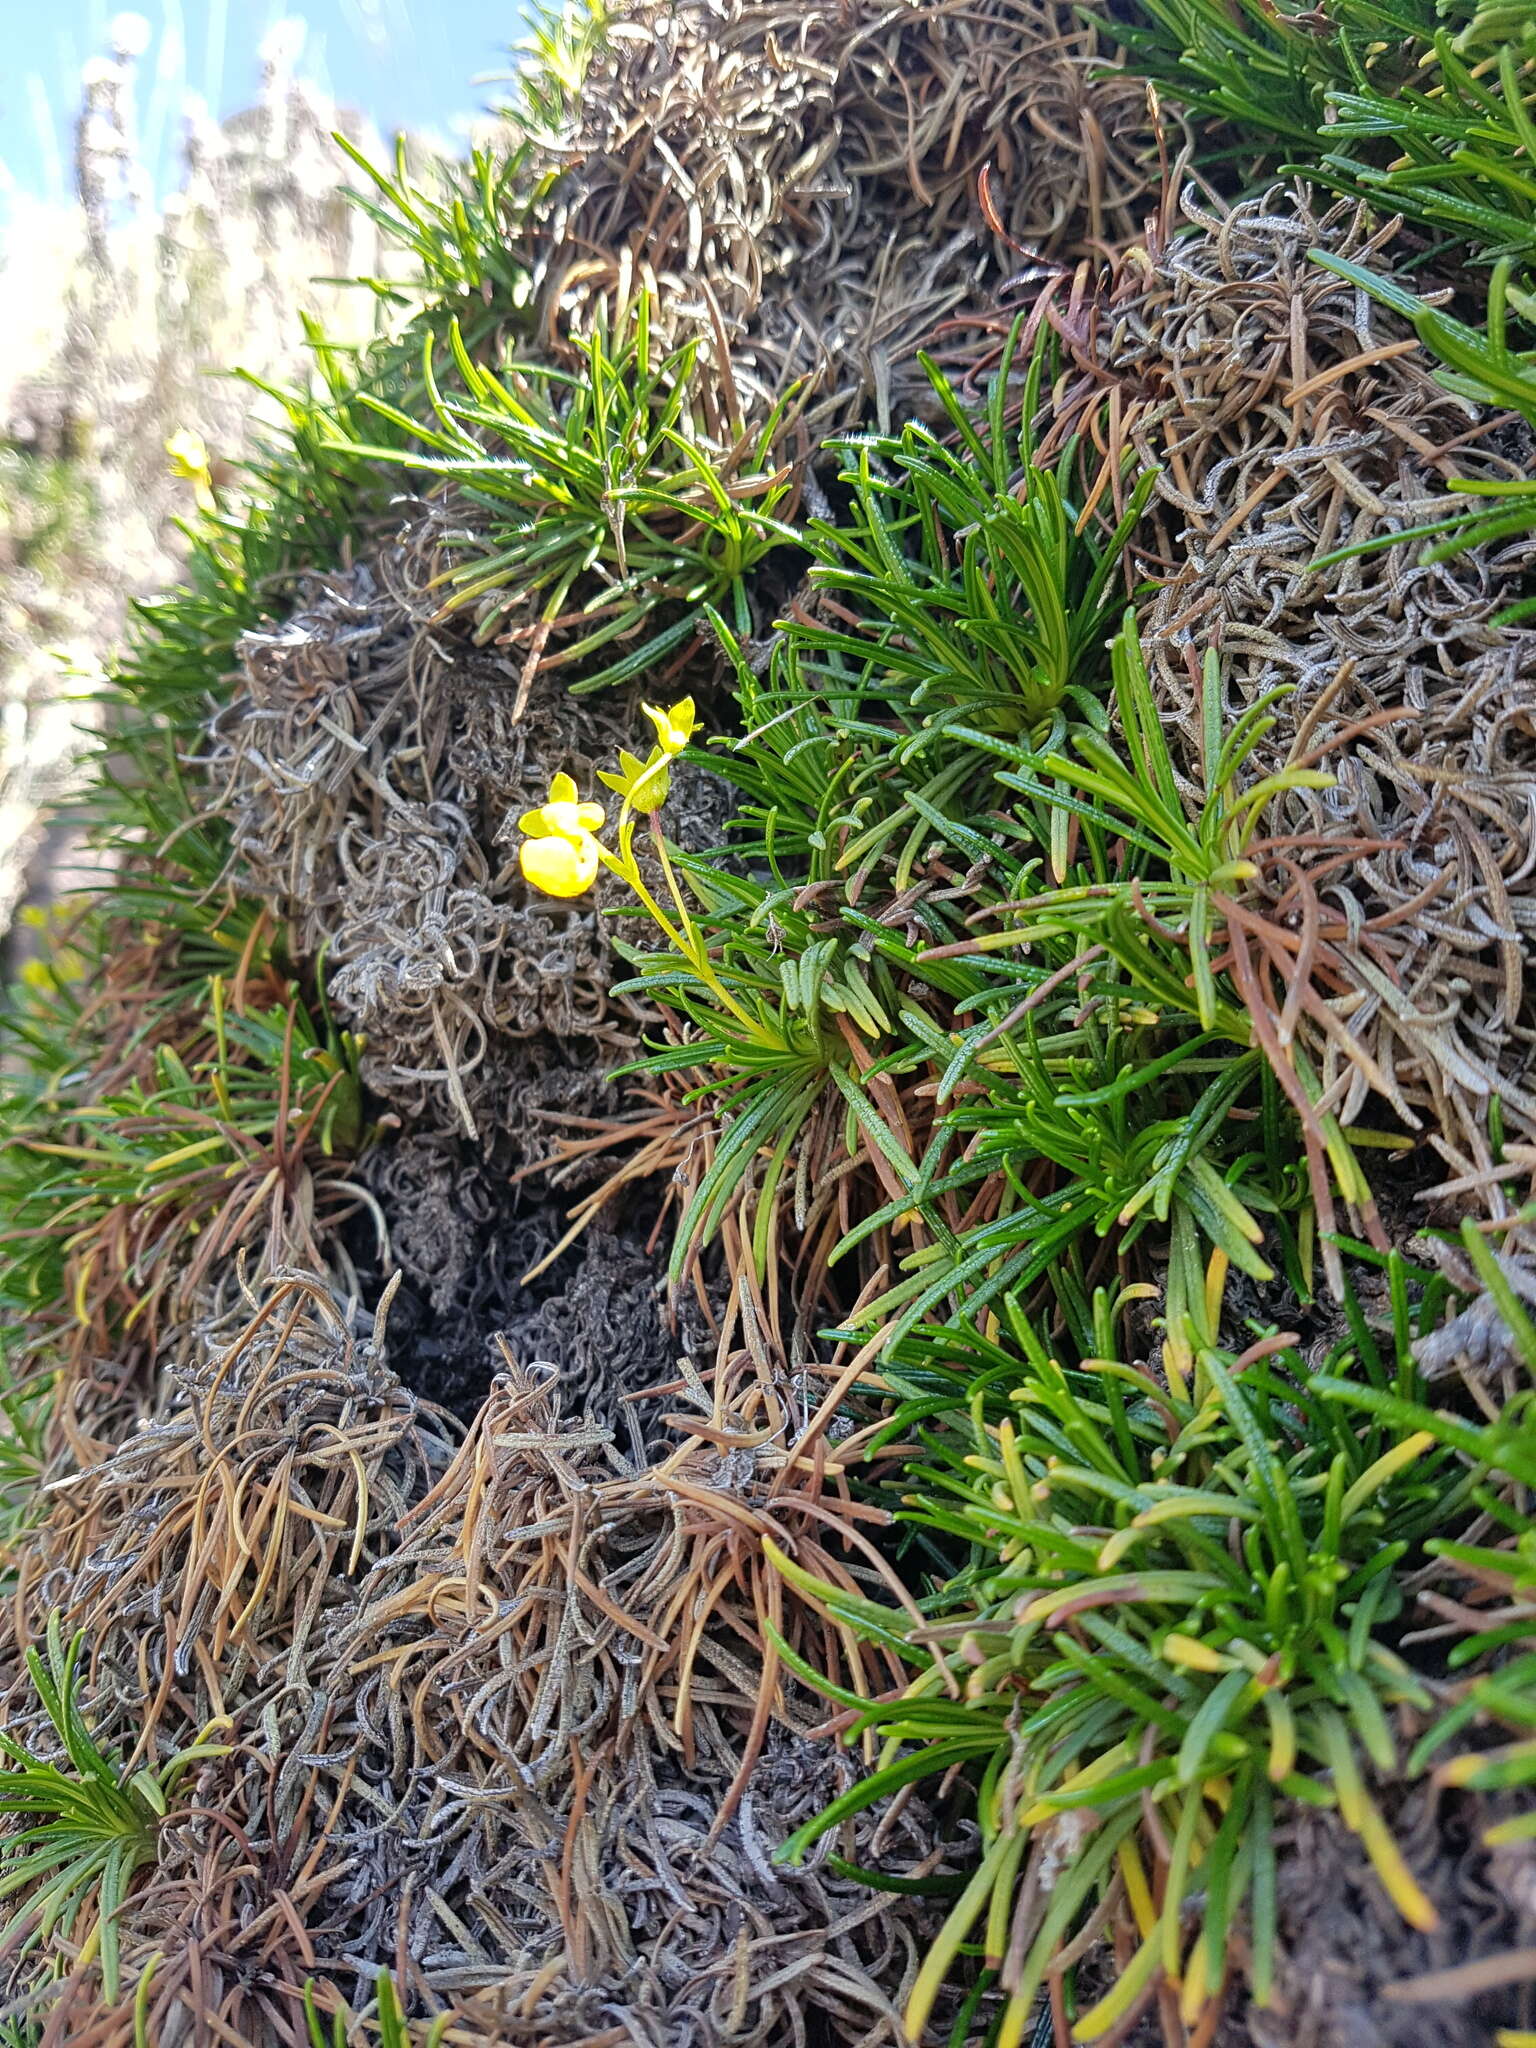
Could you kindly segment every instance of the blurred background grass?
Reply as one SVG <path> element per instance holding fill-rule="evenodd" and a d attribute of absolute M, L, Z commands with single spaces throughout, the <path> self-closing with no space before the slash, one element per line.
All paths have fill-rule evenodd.
<path fill-rule="evenodd" d="M 369 222 L 339 196 L 353 169 L 331 138 L 337 128 L 375 155 L 382 136 L 407 131 L 418 156 L 458 151 L 470 138 L 525 21 L 520 0 L 317 0 L 301 19 L 271 4 L 159 0 L 144 12 L 111 12 L 97 0 L 64 0 L 63 6 L 8 9 L 7 64 L 0 92 L 0 932 L 13 957 L 26 934 L 11 931 L 18 904 L 49 901 L 74 878 L 68 837 L 42 823 L 48 804 L 69 785 L 101 664 L 120 637 L 128 603 L 175 580 L 188 487 L 169 473 L 163 443 L 182 428 L 202 435 L 216 460 L 236 459 L 272 406 L 251 385 L 211 371 L 236 364 L 277 385 L 306 378 L 301 315 L 314 312 L 339 339 L 363 340 L 379 315 L 372 297 L 322 280 L 378 270 L 385 261 Z"/>

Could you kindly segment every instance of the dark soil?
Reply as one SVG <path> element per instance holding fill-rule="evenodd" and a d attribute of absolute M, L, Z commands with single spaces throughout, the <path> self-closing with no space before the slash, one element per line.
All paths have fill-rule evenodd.
<path fill-rule="evenodd" d="M 1519 1810 L 1512 1800 L 1420 1787 L 1397 1805 L 1393 1825 L 1398 1841 L 1439 1915 L 1439 1927 L 1428 1935 L 1408 1928 L 1376 1878 L 1357 1840 L 1335 1815 L 1298 1806 L 1282 1836 L 1278 1894 L 1280 1954 L 1274 2000 L 1264 2011 L 1242 2000 L 1224 2021 L 1210 2048 L 1494 2048 L 1501 2031 L 1536 2025 L 1536 1981 L 1461 1987 L 1458 1996 L 1424 1996 L 1440 1973 L 1463 1970 L 1522 1950 L 1528 1960 L 1536 1942 L 1536 1854 L 1529 1845 L 1490 1852 L 1480 1839 L 1487 1827 Z M 1123 2048 L 1165 2048 L 1158 2020 L 1149 2012 Z"/>
<path fill-rule="evenodd" d="M 388 1310 L 387 1353 L 391 1366 L 415 1393 L 471 1421 L 498 1371 L 544 1369 L 561 1382 L 561 1411 L 574 1418 L 585 1414 L 613 1428 L 619 1448 L 643 1463 L 656 1405 L 632 1398 L 675 1377 L 678 1355 L 708 1346 L 702 1317 L 666 1308 L 663 1281 L 668 1236 L 652 1247 L 656 1211 L 644 1184 L 613 1205 L 533 1280 L 524 1280 L 564 1236 L 574 1191 L 536 1176 L 513 1182 L 513 1146 L 498 1144 L 489 1159 L 467 1140 L 436 1132 L 406 1134 L 373 1150 L 359 1169 L 388 1222 L 391 1258 L 380 1260 L 375 1225 L 367 1216 L 354 1220 L 351 1249 L 364 1301 L 376 1301 L 396 1268 L 403 1278 Z"/>
<path fill-rule="evenodd" d="M 1412 1981 L 1536 1944 L 1536 1855 L 1530 1847 L 1489 1852 L 1480 1838 L 1488 1826 L 1518 1810 L 1511 1800 L 1417 1788 L 1401 1802 L 1393 1824 L 1399 1843 L 1438 1911 L 1440 1927 L 1428 1935 L 1409 1929 L 1386 1896 L 1356 1839 L 1334 1815 L 1298 1807 L 1290 1823 L 1290 1853 L 1280 1863 L 1280 1915 L 1285 1957 L 1274 2011 L 1249 2013 L 1233 2044 L 1252 2042 L 1254 2048 L 1493 2048 L 1498 2029 L 1532 2026 L 1536 1985 L 1495 1985 L 1472 1996 L 1438 1999 L 1412 1995 Z"/>

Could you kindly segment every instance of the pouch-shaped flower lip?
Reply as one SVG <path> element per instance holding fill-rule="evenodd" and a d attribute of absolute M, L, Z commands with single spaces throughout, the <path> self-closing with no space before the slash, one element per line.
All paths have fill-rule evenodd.
<path fill-rule="evenodd" d="M 543 805 L 522 815 L 518 823 L 523 833 L 533 839 L 557 837 L 577 847 L 604 824 L 606 813 L 601 805 L 579 801 L 577 787 L 573 779 L 563 772 L 552 777 L 549 800 Z"/>
<path fill-rule="evenodd" d="M 581 895 L 591 886 L 597 875 L 599 860 L 596 842 L 586 833 L 578 842 L 559 833 L 525 839 L 519 851 L 519 864 L 525 880 L 544 894 L 564 898 Z"/>
<path fill-rule="evenodd" d="M 645 703 L 641 708 L 656 729 L 659 746 L 666 755 L 675 756 L 686 749 L 696 728 L 697 720 L 694 699 L 690 696 L 680 700 L 664 711 Z"/>

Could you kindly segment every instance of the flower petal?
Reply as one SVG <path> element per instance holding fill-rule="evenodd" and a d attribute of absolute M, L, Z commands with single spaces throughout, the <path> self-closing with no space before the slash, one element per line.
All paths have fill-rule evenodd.
<path fill-rule="evenodd" d="M 531 837 L 542 838 L 549 835 L 550 828 L 546 822 L 541 808 L 525 812 L 519 819 L 519 829 L 525 834 Z"/>
<path fill-rule="evenodd" d="M 209 457 L 206 444 L 200 435 L 190 429 L 180 429 L 169 437 L 164 445 L 173 473 L 182 478 L 192 480 L 208 471 Z"/>
<path fill-rule="evenodd" d="M 531 886 L 552 897 L 569 898 L 581 895 L 591 886 L 597 875 L 599 861 L 596 843 L 588 836 L 578 845 L 561 836 L 526 839 L 519 850 L 519 864 L 524 877 Z"/>
<path fill-rule="evenodd" d="M 580 827 L 589 832 L 595 832 L 604 825 L 606 816 L 603 806 L 594 802 L 583 802 L 576 805 L 576 815 Z"/>
<path fill-rule="evenodd" d="M 567 773 L 561 771 L 552 778 L 550 786 L 550 802 L 557 804 L 575 803 L 579 794 L 573 778 Z"/>
<path fill-rule="evenodd" d="M 693 699 L 687 697 L 666 711 L 645 703 L 641 708 L 656 730 L 660 749 L 668 757 L 681 753 L 687 746 L 693 729 L 694 717 Z"/>
<path fill-rule="evenodd" d="M 585 829 L 580 818 L 581 805 L 573 800 L 552 800 L 542 807 L 541 814 L 547 831 L 575 841 L 582 837 Z"/>

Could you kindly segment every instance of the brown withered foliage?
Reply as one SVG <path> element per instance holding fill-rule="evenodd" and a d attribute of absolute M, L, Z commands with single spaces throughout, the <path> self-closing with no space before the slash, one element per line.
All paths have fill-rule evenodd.
<path fill-rule="evenodd" d="M 6 1131 L 7 1251 L 57 1273 L 57 1294 L 32 1303 L 23 1321 L 6 1330 L 12 1376 L 58 1374 L 59 1427 L 88 1436 L 97 1407 L 111 1409 L 138 1372 L 176 1352 L 210 1288 L 243 1257 L 259 1279 L 291 1264 L 321 1265 L 323 1245 L 357 1206 L 357 1192 L 320 1134 L 347 1078 L 309 1065 L 295 1036 L 297 1009 L 291 986 L 269 966 L 256 966 L 266 920 L 252 923 L 227 979 L 225 1017 L 236 1029 L 246 1013 L 267 1019 L 276 1034 L 265 1118 L 243 1117 L 231 1101 L 189 1104 L 168 1085 L 178 1075 L 220 1067 L 226 1089 L 256 1079 L 256 1063 L 220 1036 L 203 1006 L 179 1000 L 163 983 L 171 978 L 174 944 L 162 930 L 123 920 L 109 927 L 100 945 L 100 972 L 82 992 L 77 1029 L 98 1055 L 54 1121 Z M 47 1166 L 72 1161 L 73 1185 L 49 1205 L 14 1197 L 27 1163 Z"/>
<path fill-rule="evenodd" d="M 564 169 L 538 258 L 541 330 L 548 341 L 651 288 L 675 338 L 702 337 L 745 408 L 760 417 L 793 383 L 810 434 L 901 418 L 931 396 L 914 356 L 954 328 L 995 328 L 997 289 L 1022 266 L 1122 245 L 1138 234 L 1159 178 L 1159 142 L 1143 85 L 1104 73 L 1100 34 L 1055 0 L 863 0 L 806 8 L 727 0 L 628 0 L 608 13 L 605 39 L 583 86 L 580 120 L 553 160 Z"/>
<path fill-rule="evenodd" d="M 858 1759 L 808 1738 L 818 1711 L 781 1663 L 774 1639 L 861 1690 L 895 1682 L 896 1671 L 797 1599 L 764 1555 L 767 1536 L 849 1590 L 892 1579 L 870 1537 L 883 1516 L 853 1499 L 836 1456 L 792 1449 L 816 1387 L 774 1365 L 759 1326 L 727 1314 L 714 1375 L 663 1388 L 668 1447 L 637 1468 L 607 1425 L 562 1407 L 555 1375 L 511 1358 L 467 1434 L 403 1387 L 389 1365 L 387 1299 L 375 1319 L 343 1307 L 318 1279 L 296 1273 L 231 1304 L 202 1328 L 196 1358 L 163 1373 L 149 1412 L 62 1480 L 3 1617 L 7 1728 L 46 1753 L 51 1737 L 16 1652 L 50 1609 L 87 1634 L 87 1716 L 99 1746 L 138 1767 L 222 1718 L 229 1749 L 186 1784 L 120 1921 L 128 1982 L 159 1956 L 146 1993 L 153 2041 L 301 2041 L 303 1983 L 347 1981 L 355 2009 L 384 1964 L 415 2008 L 503 2029 L 506 2040 L 675 2042 L 804 2042 L 815 2010 L 820 2041 L 899 2041 L 896 2012 L 932 1921 L 929 1903 L 874 1896 L 820 1855 L 805 1873 L 775 1867 L 772 1851 L 858 1772 Z M 857 1816 L 837 1845 L 848 1858 L 933 1872 L 941 1861 L 934 1816 L 916 1802 Z M 89 1966 L 77 1968 L 47 2018 L 48 2039 L 107 2043 L 123 2036 Z"/>

